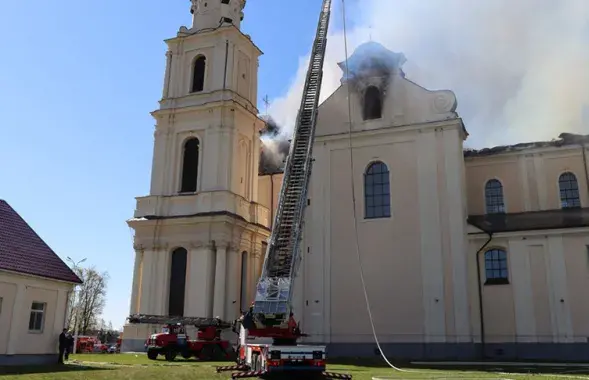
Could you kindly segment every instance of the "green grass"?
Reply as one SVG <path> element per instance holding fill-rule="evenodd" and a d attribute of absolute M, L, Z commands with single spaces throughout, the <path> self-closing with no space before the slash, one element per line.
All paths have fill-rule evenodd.
<path fill-rule="evenodd" d="M 73 355 L 69 363 L 63 366 L 16 368 L 0 368 L 0 380 L 117 380 L 130 379 L 153 380 L 181 380 L 230 379 L 230 372 L 218 374 L 214 371 L 217 365 L 231 365 L 231 363 L 200 363 L 193 361 L 176 360 L 170 363 L 164 360 L 150 361 L 145 354 L 96 354 L 94 355 Z M 407 372 L 397 372 L 375 361 L 355 361 L 355 365 L 349 364 L 330 364 L 328 368 L 329 372 L 339 372 L 351 374 L 354 380 L 371 380 L 373 376 L 384 376 L 402 379 L 447 379 L 451 378 L 474 379 L 507 379 L 514 380 L 535 378 L 539 380 L 564 379 L 568 376 L 547 373 L 541 374 L 528 374 L 526 370 L 518 374 L 510 373 L 518 371 L 514 369 L 505 369 L 509 373 L 489 372 L 473 370 L 440 370 L 409 368 Z M 589 379 L 589 374 L 571 373 L 569 378 L 580 379 Z"/>

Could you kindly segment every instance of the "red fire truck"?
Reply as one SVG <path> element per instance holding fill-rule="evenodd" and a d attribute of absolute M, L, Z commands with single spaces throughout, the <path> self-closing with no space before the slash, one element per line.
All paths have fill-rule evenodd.
<path fill-rule="evenodd" d="M 152 334 L 147 341 L 147 355 L 149 359 L 156 360 L 160 354 L 168 361 L 173 361 L 179 354 L 185 359 L 196 358 L 204 361 L 209 360 L 221 361 L 233 359 L 234 355 L 233 348 L 229 342 L 221 339 L 221 331 L 230 328 L 231 324 L 222 321 L 216 318 L 173 317 L 150 315 L 133 315 L 129 317 L 129 322 L 134 324 L 139 323 L 164 326 L 161 333 Z M 194 325 L 197 329 L 197 339 L 191 340 L 186 333 L 186 325 Z"/>

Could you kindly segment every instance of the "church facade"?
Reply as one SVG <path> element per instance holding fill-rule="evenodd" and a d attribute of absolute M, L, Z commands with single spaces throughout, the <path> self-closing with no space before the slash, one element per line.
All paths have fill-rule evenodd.
<path fill-rule="evenodd" d="M 402 70 L 405 57 L 372 42 L 360 46 L 342 66 L 342 85 L 320 105 L 313 153 L 314 163 L 305 222 L 301 263 L 295 289 L 294 309 L 309 342 L 327 344 L 331 356 L 370 356 L 376 353 L 371 321 L 387 356 L 411 359 L 467 359 L 484 357 L 546 359 L 574 359 L 589 356 L 589 307 L 583 291 L 589 287 L 589 136 L 563 134 L 556 140 L 472 151 L 462 147 L 469 133 L 456 111 L 456 97 L 452 91 L 430 91 L 408 80 Z M 134 217 L 127 222 L 135 231 L 135 261 L 130 313 L 235 318 L 252 302 L 275 212 L 282 179 L 280 168 L 271 169 L 260 163 L 262 147 L 260 136 L 266 125 L 256 109 L 259 48 L 240 29 L 245 0 L 192 1 L 193 27 L 182 27 L 175 38 L 169 40 L 163 94 L 159 109 L 153 113 L 156 125 L 150 195 L 138 198 Z M 160 326 L 125 325 L 123 351 L 142 350 L 146 337 Z M 369 299 L 372 321 L 368 317 L 364 288 Z"/>

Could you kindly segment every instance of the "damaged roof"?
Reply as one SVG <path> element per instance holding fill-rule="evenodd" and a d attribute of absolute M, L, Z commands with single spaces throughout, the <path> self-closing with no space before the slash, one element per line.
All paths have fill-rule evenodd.
<path fill-rule="evenodd" d="M 589 135 L 584 135 L 568 133 L 561 133 L 558 139 L 554 139 L 550 141 L 543 141 L 522 143 L 511 145 L 506 145 L 489 148 L 484 148 L 479 150 L 471 149 L 464 149 L 464 157 L 475 157 L 488 156 L 503 153 L 514 152 L 537 148 L 552 147 L 559 147 L 573 145 L 580 145 L 585 144 L 589 147 Z"/>
<path fill-rule="evenodd" d="M 468 223 L 488 233 L 512 232 L 542 230 L 574 228 L 589 227 L 589 208 L 576 208 L 572 209 L 562 209 L 528 212 L 500 214 L 476 215 L 470 215 L 468 218 Z"/>
<path fill-rule="evenodd" d="M 37 234 L 19 214 L 4 200 L 0 200 L 0 270 L 3 270 L 74 283 L 80 284 L 83 282 Z"/>

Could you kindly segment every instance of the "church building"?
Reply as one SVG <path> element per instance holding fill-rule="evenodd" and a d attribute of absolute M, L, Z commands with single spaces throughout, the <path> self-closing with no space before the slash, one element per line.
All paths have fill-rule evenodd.
<path fill-rule="evenodd" d="M 469 132 L 456 111 L 457 100 L 452 90 L 430 91 L 406 78 L 402 68 L 406 58 L 372 41 L 357 48 L 342 67 L 341 86 L 320 105 L 313 151 L 314 162 L 305 217 L 302 257 L 295 288 L 294 312 L 309 343 L 327 344 L 330 356 L 375 356 L 375 345 L 360 274 L 363 273 L 376 333 L 386 355 L 398 359 L 548 359 L 585 360 L 589 355 L 589 306 L 585 293 L 589 286 L 589 137 L 564 133 L 554 140 L 475 150 L 463 148 Z M 134 230 L 135 261 L 130 313 L 221 318 L 231 322 L 253 301 L 282 184 L 281 168 L 268 164 L 260 136 L 267 128 L 257 109 L 258 60 L 262 52 L 240 28 L 246 0 L 192 0 L 193 28 L 181 27 L 176 37 L 169 39 L 161 107 L 152 113 L 156 121 L 150 194 L 138 198 L 134 216 L 127 222 Z M 142 351 L 146 337 L 162 326 L 125 325 L 122 351 Z"/>

